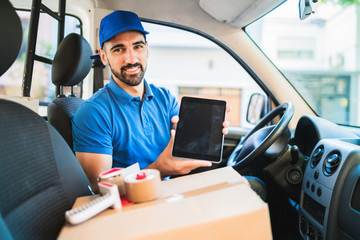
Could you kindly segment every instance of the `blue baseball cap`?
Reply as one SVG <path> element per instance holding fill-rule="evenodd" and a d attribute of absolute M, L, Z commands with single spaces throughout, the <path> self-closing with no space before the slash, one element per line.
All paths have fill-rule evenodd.
<path fill-rule="evenodd" d="M 132 30 L 138 31 L 144 34 L 144 36 L 150 32 L 145 31 L 137 14 L 129 11 L 118 10 L 104 17 L 101 21 L 99 34 L 100 45 L 102 49 L 104 43 L 116 35 L 122 32 Z"/>

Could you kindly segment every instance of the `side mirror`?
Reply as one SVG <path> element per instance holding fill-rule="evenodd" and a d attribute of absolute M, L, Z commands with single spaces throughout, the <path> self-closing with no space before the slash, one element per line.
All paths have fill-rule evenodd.
<path fill-rule="evenodd" d="M 250 98 L 250 99 L 247 112 L 246 120 L 250 123 L 255 125 L 256 124 L 260 121 L 261 118 L 265 116 L 267 108 L 267 100 L 266 102 L 267 97 L 265 95 L 258 93 L 254 93 Z"/>

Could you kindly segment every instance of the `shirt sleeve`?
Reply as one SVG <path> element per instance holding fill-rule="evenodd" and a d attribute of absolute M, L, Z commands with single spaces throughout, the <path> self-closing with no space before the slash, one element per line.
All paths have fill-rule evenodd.
<path fill-rule="evenodd" d="M 80 107 L 72 120 L 73 146 L 73 150 L 77 152 L 85 152 L 107 154 L 112 155 L 113 151 L 111 132 L 111 127 L 110 114 L 106 112 L 108 110 L 99 108 L 99 107 L 91 102 L 84 102 Z"/>

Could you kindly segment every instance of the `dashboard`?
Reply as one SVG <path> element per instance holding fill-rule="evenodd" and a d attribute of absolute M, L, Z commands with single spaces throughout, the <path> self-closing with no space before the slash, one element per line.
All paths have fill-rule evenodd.
<path fill-rule="evenodd" d="M 299 230 L 303 239 L 318 240 L 329 239 L 327 240 L 338 239 L 350 240 L 353 239 L 360 239 L 360 137 L 346 128 L 340 126 L 323 119 L 311 116 L 305 116 L 300 119 L 296 129 L 293 141 L 304 155 L 308 157 L 301 187 L 299 218 Z"/>

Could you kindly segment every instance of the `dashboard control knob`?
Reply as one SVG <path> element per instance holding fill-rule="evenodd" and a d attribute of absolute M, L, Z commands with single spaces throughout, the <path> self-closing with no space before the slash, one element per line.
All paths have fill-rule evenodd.
<path fill-rule="evenodd" d="M 303 177 L 303 175 L 302 170 L 296 167 L 292 167 L 294 168 L 290 168 L 286 173 L 286 177 L 287 181 L 291 184 L 298 184 L 302 181 Z"/>
<path fill-rule="evenodd" d="M 324 166 L 324 173 L 326 176 L 330 176 L 331 175 L 336 171 L 340 164 L 341 159 L 341 155 L 339 152 L 335 151 L 329 155 L 325 161 Z"/>
<path fill-rule="evenodd" d="M 318 179 L 319 175 L 319 170 L 317 170 L 316 172 L 315 170 L 314 177 L 316 179 Z"/>
<path fill-rule="evenodd" d="M 311 168 L 315 168 L 318 164 L 320 161 L 322 157 L 324 152 L 324 148 L 323 146 L 319 146 L 313 153 L 311 157 L 310 164 Z"/>

